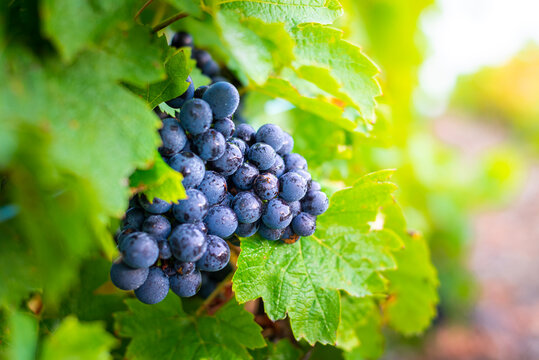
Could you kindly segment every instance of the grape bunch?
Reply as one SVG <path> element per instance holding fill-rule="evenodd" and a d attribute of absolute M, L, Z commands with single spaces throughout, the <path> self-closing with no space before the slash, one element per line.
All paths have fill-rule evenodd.
<path fill-rule="evenodd" d="M 300 237 L 313 235 L 316 228 L 316 217 L 326 211 L 329 205 L 328 198 L 307 170 L 307 161 L 300 155 L 292 152 L 294 142 L 292 137 L 277 125 L 265 124 L 255 131 L 253 127 L 244 123 L 237 125 L 232 119 L 240 103 L 239 93 L 233 85 L 224 81 L 218 81 L 209 86 L 194 87 L 192 80 L 188 78 L 189 86 L 185 93 L 167 103 L 180 111 L 178 117 L 163 117 L 160 132 L 162 146 L 157 150 L 170 167 L 183 175 L 182 183 L 188 197 L 173 204 L 155 197 L 151 202 L 142 194 L 132 198 L 116 239 L 122 257 L 112 265 L 110 274 L 113 284 L 123 290 L 134 290 L 135 296 L 143 303 L 154 304 L 163 300 L 171 290 L 180 297 L 193 297 L 201 288 L 203 278 L 214 279 L 202 273 L 225 271 L 230 258 L 230 249 L 225 238 L 236 244 L 237 237 L 250 237 L 256 233 L 268 240 L 294 244 Z"/>

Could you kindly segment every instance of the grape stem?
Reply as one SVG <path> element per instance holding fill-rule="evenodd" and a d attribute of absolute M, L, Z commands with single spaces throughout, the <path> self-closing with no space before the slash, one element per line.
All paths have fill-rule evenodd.
<path fill-rule="evenodd" d="M 189 16 L 189 14 L 184 12 L 180 12 L 168 18 L 156 25 L 152 28 L 152 32 L 155 33 L 165 28 L 175 22 L 179 20 L 188 16 Z"/>
<path fill-rule="evenodd" d="M 134 16 L 134 20 L 137 20 L 140 15 L 154 0 L 148 0 L 137 12 Z"/>
<path fill-rule="evenodd" d="M 204 311 L 211 303 L 231 281 L 234 274 L 234 272 L 231 272 L 215 289 L 209 296 L 201 305 L 197 310 L 195 314 L 197 317 L 201 316 Z"/>

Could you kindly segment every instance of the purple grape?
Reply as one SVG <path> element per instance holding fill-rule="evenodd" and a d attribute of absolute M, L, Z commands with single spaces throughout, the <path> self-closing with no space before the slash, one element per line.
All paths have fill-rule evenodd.
<path fill-rule="evenodd" d="M 169 280 L 167 276 L 159 267 L 153 267 L 149 269 L 148 276 L 143 284 L 135 290 L 135 295 L 138 300 L 146 304 L 155 304 L 160 302 L 167 296 L 169 289 Z"/>
<path fill-rule="evenodd" d="M 259 170 L 254 166 L 248 163 L 243 163 L 238 169 L 232 176 L 232 181 L 236 187 L 240 190 L 248 190 L 252 188 L 256 177 L 259 175 Z"/>
<path fill-rule="evenodd" d="M 288 205 L 285 201 L 279 198 L 275 198 L 268 202 L 262 218 L 263 223 L 268 227 L 274 229 L 283 229 L 291 223 L 292 219 L 292 214 Z"/>
<path fill-rule="evenodd" d="M 207 247 L 206 237 L 204 233 L 199 230 L 196 225 L 190 224 L 183 224 L 175 227 L 170 236 L 169 241 L 174 257 L 180 261 L 185 262 L 194 262 L 201 258 Z"/>
<path fill-rule="evenodd" d="M 275 175 L 267 173 L 261 174 L 256 177 L 253 184 L 253 189 L 256 194 L 260 199 L 265 200 L 270 200 L 276 197 L 279 193 L 279 181 Z"/>
<path fill-rule="evenodd" d="M 122 262 L 116 262 L 112 264 L 110 272 L 110 277 L 113 284 L 118 288 L 122 290 L 134 290 L 141 286 L 145 281 L 147 277 L 149 272 L 148 268 L 142 268 L 134 269 L 126 265 Z"/>
<path fill-rule="evenodd" d="M 205 271 L 212 272 L 218 271 L 222 269 L 228 264 L 230 257 L 230 249 L 227 243 L 223 239 L 218 236 L 212 235 L 208 235 L 208 247 L 202 258 L 197 262 L 197 267 L 201 270 Z"/>

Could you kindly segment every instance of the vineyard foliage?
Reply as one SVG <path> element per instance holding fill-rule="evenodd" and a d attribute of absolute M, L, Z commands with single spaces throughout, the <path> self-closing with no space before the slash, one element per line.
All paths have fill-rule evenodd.
<path fill-rule="evenodd" d="M 229 359 L 301 358 L 317 343 L 335 346 L 344 358 L 371 359 L 381 356 L 384 346 L 383 328 L 388 327 L 406 336 L 421 334 L 435 316 L 438 280 L 425 239 L 417 232 L 409 231 L 395 196 L 397 185 L 390 180 L 394 173 L 365 155 L 378 146 L 396 141 L 386 105 L 378 106 L 382 93 L 379 81 L 385 76 L 361 48 L 347 39 L 341 25 L 352 15 L 372 16 L 367 9 L 355 8 L 352 1 L 322 0 L 232 1 L 156 0 L 143 10 L 144 1 L 68 0 L 24 0 L 0 4 L 0 261 L 0 355 L 15 359 L 114 358 L 149 359 L 171 357 Z M 186 91 L 188 74 L 198 87 L 210 82 L 196 67 L 189 48 L 169 48 L 167 36 L 182 29 L 194 34 L 196 45 L 207 50 L 240 81 L 247 121 L 278 123 L 295 138 L 295 151 L 304 154 L 313 175 L 331 197 L 329 211 L 320 217 L 317 232 L 291 245 L 265 241 L 257 237 L 242 239 L 232 283 L 233 297 L 215 312 L 206 312 L 200 298 L 182 299 L 171 297 L 152 307 L 134 301 L 131 293 L 113 289 L 108 276 L 111 260 L 118 256 L 113 236 L 131 195 L 138 192 L 173 202 L 185 197 L 181 176 L 158 156 L 160 120 L 152 110 L 155 106 L 174 114 L 164 103 Z M 265 312 L 272 321 L 288 318 L 293 334 L 289 340 L 264 337 L 260 326 L 242 304 L 262 297 Z M 405 106 L 396 102 L 396 111 L 405 112 Z M 166 21 L 181 12 L 178 22 Z M 398 85 L 389 94 L 398 94 Z"/>

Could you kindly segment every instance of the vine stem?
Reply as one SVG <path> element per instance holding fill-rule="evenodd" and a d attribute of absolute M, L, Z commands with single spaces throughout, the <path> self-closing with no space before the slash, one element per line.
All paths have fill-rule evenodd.
<path fill-rule="evenodd" d="M 148 0 L 137 12 L 134 16 L 134 20 L 137 20 L 140 15 L 154 0 Z"/>
<path fill-rule="evenodd" d="M 180 12 L 168 18 L 156 25 L 152 28 L 152 32 L 156 33 L 157 32 L 165 28 L 171 24 L 179 20 L 188 16 L 189 14 L 184 12 Z"/>
<path fill-rule="evenodd" d="M 233 272 L 229 274 L 228 274 L 226 278 L 222 281 L 210 295 L 201 305 L 197 310 L 195 314 L 197 317 L 201 316 L 204 311 L 211 303 L 231 281 L 234 274 Z"/>

